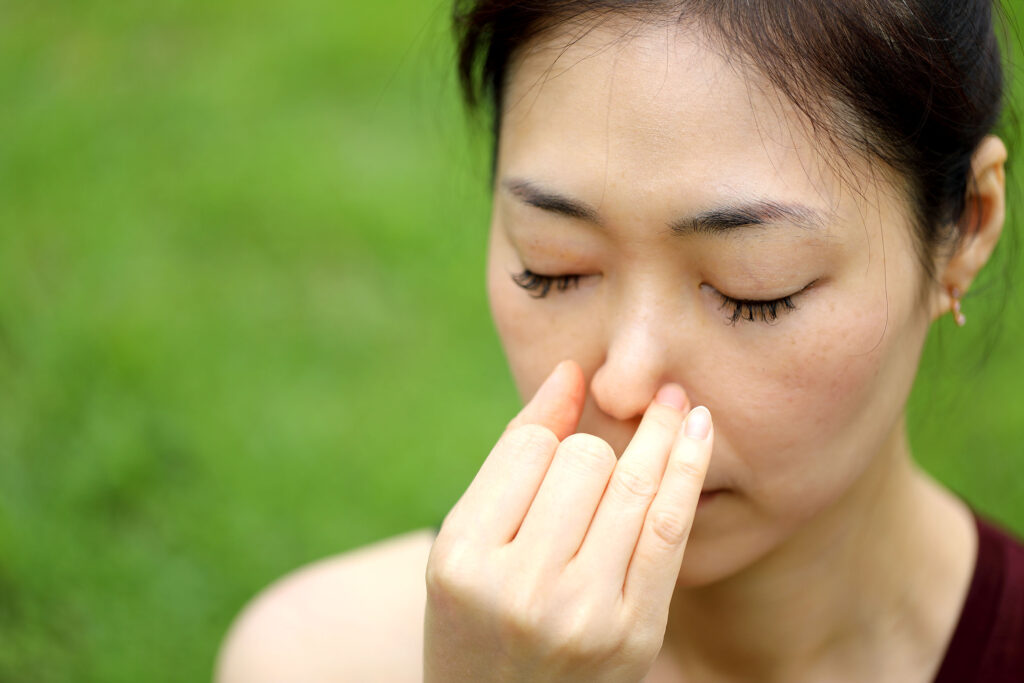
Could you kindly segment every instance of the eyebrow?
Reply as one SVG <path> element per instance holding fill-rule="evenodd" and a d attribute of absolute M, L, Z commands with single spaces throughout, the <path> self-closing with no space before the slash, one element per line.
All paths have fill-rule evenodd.
<path fill-rule="evenodd" d="M 504 182 L 503 186 L 515 196 L 527 204 L 547 211 L 568 217 L 587 221 L 599 225 L 603 225 L 597 210 L 582 202 L 548 190 L 543 189 L 526 180 L 512 179 Z"/>
<path fill-rule="evenodd" d="M 812 230 L 824 229 L 825 221 L 821 212 L 801 204 L 759 199 L 728 204 L 669 222 L 669 229 L 676 235 L 701 234 L 714 235 L 727 234 L 736 229 L 785 223 L 801 228 Z M 604 225 L 598 211 L 584 202 L 541 187 L 527 180 L 512 179 L 501 183 L 510 193 L 528 205 L 560 215 L 589 222 L 599 226 Z"/>
<path fill-rule="evenodd" d="M 701 212 L 694 216 L 673 221 L 669 226 L 673 233 L 681 235 L 690 234 L 715 234 L 727 232 L 733 229 L 786 223 L 802 228 L 811 230 L 824 229 L 824 219 L 818 211 L 804 205 L 766 200 L 756 200 L 749 202 L 732 204 Z"/>

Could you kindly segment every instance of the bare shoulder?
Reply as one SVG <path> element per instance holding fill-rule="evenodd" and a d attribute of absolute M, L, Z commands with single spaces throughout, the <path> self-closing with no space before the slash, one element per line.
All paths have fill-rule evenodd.
<path fill-rule="evenodd" d="M 433 530 L 423 529 L 396 536 L 301 568 L 270 586 L 245 608 L 229 631 L 218 659 L 216 679 L 219 683 L 255 683 L 286 680 L 319 681 L 358 680 L 404 683 L 421 679 L 422 627 L 426 595 L 424 577 L 427 557 L 434 538 Z"/>

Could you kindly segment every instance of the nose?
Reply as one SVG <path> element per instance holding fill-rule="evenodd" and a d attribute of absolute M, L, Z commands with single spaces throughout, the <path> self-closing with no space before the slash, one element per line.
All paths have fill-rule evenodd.
<path fill-rule="evenodd" d="M 616 419 L 624 421 L 640 418 L 657 391 L 665 382 L 676 381 L 685 386 L 680 377 L 674 377 L 670 364 L 677 345 L 673 343 L 672 326 L 665 323 L 663 312 L 656 315 L 652 309 L 635 308 L 629 312 L 614 318 L 609 330 L 605 356 L 592 378 L 590 387 L 595 403 L 603 412 Z"/>

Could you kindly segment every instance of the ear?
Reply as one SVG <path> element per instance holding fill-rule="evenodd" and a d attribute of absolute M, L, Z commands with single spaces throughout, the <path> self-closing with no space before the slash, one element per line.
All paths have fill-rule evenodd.
<path fill-rule="evenodd" d="M 956 288 L 962 294 L 967 292 L 978 273 L 988 261 L 1001 235 L 1005 218 L 1005 174 L 1004 165 L 1007 159 L 1007 150 L 1002 140 L 990 134 L 982 140 L 972 156 L 972 173 L 968 182 L 965 209 L 959 225 L 962 237 L 959 247 L 941 266 L 937 274 L 937 280 L 941 285 L 941 290 L 934 293 L 931 315 L 933 321 L 952 308 L 951 288 Z"/>

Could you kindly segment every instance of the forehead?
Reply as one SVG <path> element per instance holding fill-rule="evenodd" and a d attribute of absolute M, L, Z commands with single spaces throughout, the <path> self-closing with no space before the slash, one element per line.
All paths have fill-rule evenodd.
<path fill-rule="evenodd" d="M 624 17 L 558 27 L 525 47 L 511 66 L 505 93 L 498 158 L 499 176 L 525 176 L 598 198 L 614 210 L 616 196 L 636 198 L 653 210 L 670 199 L 676 209 L 683 200 L 693 208 L 728 197 L 772 195 L 776 199 L 817 197 L 817 205 L 828 213 L 840 208 L 846 186 L 873 175 L 846 157 L 840 165 L 810 133 L 807 119 L 758 73 L 724 57 L 698 30 L 674 23 L 641 24 Z M 835 169 L 844 168 L 841 179 Z"/>

